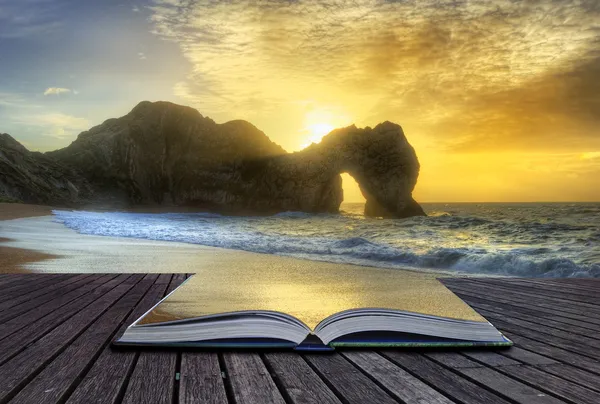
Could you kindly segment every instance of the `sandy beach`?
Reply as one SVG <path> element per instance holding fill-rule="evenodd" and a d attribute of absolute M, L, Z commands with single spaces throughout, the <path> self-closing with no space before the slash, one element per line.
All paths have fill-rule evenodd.
<path fill-rule="evenodd" d="M 10 204 L 1 204 L 0 209 L 4 220 L 0 221 L 0 272 L 8 273 L 21 272 L 54 273 L 58 272 L 81 273 L 146 273 L 150 272 L 171 273 L 194 273 L 231 268 L 265 269 L 296 272 L 308 267 L 312 270 L 332 271 L 347 266 L 354 270 L 356 266 L 315 261 L 184 243 L 158 241 L 130 238 L 83 235 L 56 222 L 51 214 L 51 208 L 32 205 Z M 440 274 L 405 271 L 407 276 L 432 277 Z"/>
<path fill-rule="evenodd" d="M 0 273 L 11 273 L 30 272 L 23 267 L 26 264 L 53 258 L 59 258 L 56 256 L 29 249 L 14 248 L 6 246 L 7 242 L 15 241 L 5 237 L 0 237 Z M 51 214 L 52 207 L 41 205 L 20 204 L 12 203 L 0 203 L 0 222 L 7 220 L 31 217 L 46 216 Z M 0 223 L 0 230 L 2 225 Z"/>

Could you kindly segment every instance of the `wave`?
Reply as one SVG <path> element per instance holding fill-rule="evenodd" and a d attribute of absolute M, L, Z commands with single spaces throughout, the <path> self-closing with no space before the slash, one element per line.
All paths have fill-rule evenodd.
<path fill-rule="evenodd" d="M 273 215 L 274 217 L 287 218 L 307 218 L 315 215 L 308 213 L 304 212 L 288 211 L 287 212 L 283 212 Z"/>
<path fill-rule="evenodd" d="M 266 218 L 245 218 L 206 214 L 163 214 L 107 213 L 76 211 L 53 211 L 56 220 L 79 233 L 103 236 L 127 237 L 182 242 L 323 261 L 391 268 L 406 268 L 476 274 L 540 277 L 600 277 L 600 263 L 583 259 L 578 262 L 573 258 L 585 255 L 581 253 L 582 243 L 547 245 L 521 243 L 510 248 L 494 249 L 488 241 L 490 224 L 501 225 L 486 219 L 463 218 L 458 222 L 455 217 L 413 218 L 405 221 L 391 220 L 375 220 L 362 225 L 366 221 L 334 215 L 313 215 L 295 212 L 288 212 Z M 475 226 L 487 228 L 486 233 L 470 233 L 464 242 L 460 240 L 454 225 L 461 223 L 465 225 L 462 229 Z M 440 220 L 455 220 L 445 225 L 440 237 L 437 229 Z M 484 242 L 479 245 L 475 242 L 481 234 L 485 235 Z M 344 237 L 339 236 L 359 232 L 362 236 Z M 576 226 L 557 226 L 565 232 Z M 454 239 L 447 240 L 447 233 L 456 235 Z"/>

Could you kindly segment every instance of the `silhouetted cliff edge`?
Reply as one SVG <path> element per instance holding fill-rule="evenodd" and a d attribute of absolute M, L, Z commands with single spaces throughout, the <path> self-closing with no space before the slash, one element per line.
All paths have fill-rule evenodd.
<path fill-rule="evenodd" d="M 152 102 L 143 101 L 124 117 L 109 120 L 82 133 L 69 147 L 44 154 L 30 152 L 11 138 L 18 146 L 0 137 L 0 196 L 35 203 L 77 204 L 94 203 L 110 207 L 132 205 L 181 205 L 230 213 L 265 214 L 287 211 L 322 212 L 337 212 L 343 198 L 340 173 L 348 172 L 357 180 L 367 200 L 365 214 L 373 216 L 404 217 L 425 214 L 411 196 L 418 177 L 419 165 L 414 149 L 410 146 L 399 125 L 387 121 L 372 128 L 359 129 L 353 126 L 332 131 L 321 142 L 296 153 L 288 153 L 250 123 L 240 120 L 218 124 L 191 108 L 166 102 Z M 16 171 L 20 174 L 5 178 L 5 173 Z M 49 175 L 39 175 L 40 170 Z M 16 154 L 26 157 L 14 158 Z"/>

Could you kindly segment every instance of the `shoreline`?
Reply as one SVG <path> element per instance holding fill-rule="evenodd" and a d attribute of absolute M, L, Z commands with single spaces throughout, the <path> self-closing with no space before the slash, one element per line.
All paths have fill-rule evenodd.
<path fill-rule="evenodd" d="M 30 217 L 45 216 L 52 214 L 52 210 L 57 208 L 51 206 L 43 205 L 39 205 L 16 203 L 10 203 L 0 202 L 0 221 L 17 219 Z"/>
<path fill-rule="evenodd" d="M 311 270 L 336 271 L 346 266 L 351 271 L 358 267 L 369 268 L 373 267 L 318 261 L 216 247 L 168 241 L 158 241 L 134 238 L 84 235 L 53 221 L 50 207 L 40 207 L 36 205 L 0 204 L 1 218 L 11 217 L 0 221 L 0 273 L 22 273 L 26 272 L 43 273 L 146 273 L 150 272 L 173 273 L 193 273 L 205 271 L 224 270 L 231 267 L 245 266 L 259 270 L 263 268 L 276 268 L 281 271 L 300 271 L 309 266 Z M 408 269 L 395 269 L 375 268 L 384 271 L 403 271 L 410 277 L 428 277 L 449 276 L 445 273 L 419 271 Z"/>
<path fill-rule="evenodd" d="M 16 240 L 0 237 L 0 274 L 7 273 L 30 273 L 24 266 L 24 265 L 45 260 L 61 258 L 59 256 L 28 249 L 18 248 L 4 246 L 3 243 L 13 242 Z"/>
<path fill-rule="evenodd" d="M 42 252 L 35 250 L 11 247 L 5 244 L 17 241 L 16 240 L 0 236 L 0 274 L 5 273 L 26 273 L 30 272 L 24 266 L 28 264 L 45 260 L 59 258 L 59 256 Z M 0 231 L 2 230 L 2 221 L 33 217 L 37 217 L 51 215 L 53 207 L 44 205 L 39 205 L 15 203 L 0 203 Z"/>

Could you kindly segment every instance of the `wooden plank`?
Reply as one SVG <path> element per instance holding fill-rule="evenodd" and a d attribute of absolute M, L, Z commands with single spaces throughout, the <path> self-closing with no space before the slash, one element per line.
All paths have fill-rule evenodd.
<path fill-rule="evenodd" d="M 59 281 L 63 278 L 67 277 L 67 274 L 22 274 L 22 277 L 19 282 L 13 282 L 9 284 L 5 285 L 1 287 L 4 293 L 0 298 L 3 302 L 5 299 L 5 295 L 15 292 L 20 290 L 27 291 L 33 290 L 37 288 L 43 287 L 43 285 L 49 281 Z"/>
<path fill-rule="evenodd" d="M 533 351 L 524 349 L 518 346 L 514 346 L 505 350 L 499 351 L 501 355 L 503 355 L 518 361 L 525 364 L 534 365 L 543 365 L 558 364 L 559 362 L 546 356 L 543 356 Z"/>
<path fill-rule="evenodd" d="M 490 321 L 495 324 L 502 325 L 503 328 L 510 329 L 517 327 L 535 338 L 539 335 L 543 334 L 557 338 L 565 342 L 569 341 L 572 344 L 576 344 L 578 350 L 583 350 L 592 353 L 597 353 L 600 357 L 600 340 L 574 334 L 552 327 L 542 325 L 537 323 L 533 323 L 515 318 L 495 313 L 486 310 L 478 309 L 479 313 L 486 317 Z"/>
<path fill-rule="evenodd" d="M 27 312 L 33 310 L 43 309 L 43 306 L 56 298 L 64 295 L 86 283 L 87 275 L 82 279 L 78 279 L 73 284 L 72 280 L 77 277 L 74 276 L 64 281 L 71 281 L 66 285 L 54 284 L 51 291 L 47 290 L 48 289 L 39 292 L 46 292 L 42 296 L 37 296 L 22 302 L 0 313 L 0 323 L 4 323 L 10 320 L 22 315 Z"/>
<path fill-rule="evenodd" d="M 57 327 L 35 342 L 0 367 L 0 379 L 4 381 L 0 386 L 0 402 L 6 401 L 14 395 L 50 361 L 63 350 L 82 332 L 140 280 L 140 276 L 125 275 L 121 277 L 122 283 L 103 296 L 96 300 L 94 304 L 89 306 Z"/>
<path fill-rule="evenodd" d="M 228 402 L 222 376 L 217 353 L 201 352 L 183 352 L 181 363 L 179 401 L 180 404 L 225 404 Z"/>
<path fill-rule="evenodd" d="M 472 278 L 458 282 L 454 280 L 448 280 L 444 279 L 444 283 L 447 283 L 449 287 L 456 285 L 463 288 L 469 288 L 470 291 L 480 296 L 488 294 L 492 296 L 500 296 L 516 302 L 523 301 L 531 302 L 536 304 L 542 302 L 546 304 L 554 304 L 555 307 L 565 311 L 573 311 L 580 314 L 593 314 L 596 318 L 600 313 L 600 309 L 597 304 L 593 304 L 589 303 L 570 300 L 555 296 L 554 294 L 546 295 L 533 293 L 533 290 L 518 290 L 514 288 L 488 284 L 484 282 L 475 281 Z"/>
<path fill-rule="evenodd" d="M 452 399 L 465 404 L 498 403 L 508 404 L 508 401 L 495 394 L 460 376 L 454 371 L 449 370 L 420 354 L 412 352 L 392 351 L 382 351 L 381 354 L 437 390 L 448 396 Z"/>
<path fill-rule="evenodd" d="M 283 404 L 285 402 L 282 396 L 260 357 L 257 353 L 237 352 L 229 352 L 223 354 L 226 376 L 226 381 L 229 385 L 236 404 L 271 403 Z"/>
<path fill-rule="evenodd" d="M 556 360 L 600 375 L 600 362 L 596 358 L 592 358 L 585 356 L 551 345 L 547 343 L 541 342 L 515 334 L 515 333 L 503 331 L 507 336 L 509 338 L 514 341 L 517 346 L 527 349 Z M 510 351 L 506 351 L 507 355 Z"/>
<path fill-rule="evenodd" d="M 319 376 L 315 373 L 301 356 L 294 352 L 278 352 L 274 353 L 267 353 L 263 356 L 275 380 L 280 386 L 281 390 L 286 392 L 289 399 L 292 403 L 313 404 L 337 404 L 341 403 L 340 401 Z"/>
<path fill-rule="evenodd" d="M 467 357 L 475 360 L 486 365 L 487 366 L 495 368 L 496 367 L 509 366 L 520 365 L 520 362 L 517 361 L 506 356 L 501 355 L 497 352 L 486 350 L 465 350 L 461 353 Z"/>
<path fill-rule="evenodd" d="M 0 343 L 0 364 L 5 362 L 23 350 L 29 345 L 50 331 L 86 308 L 102 296 L 108 293 L 123 282 L 125 278 L 122 276 L 102 284 L 102 278 L 98 280 L 98 287 L 85 295 L 58 309 L 52 312 L 47 314 L 42 318 L 24 327 L 17 332 L 4 339 Z M 113 278 L 113 275 L 107 275 L 106 278 Z"/>
<path fill-rule="evenodd" d="M 597 313 L 599 309 L 597 305 L 598 302 L 596 298 L 582 297 L 573 295 L 548 288 L 544 288 L 530 285 L 514 284 L 509 285 L 492 279 L 487 279 L 483 280 L 474 278 L 468 281 L 496 289 L 496 295 L 503 291 L 510 292 L 514 294 L 524 294 L 528 296 L 532 296 L 544 298 L 550 298 L 554 300 L 561 300 L 566 304 L 577 305 L 581 307 L 585 307 Z"/>
<path fill-rule="evenodd" d="M 182 284 L 186 279 L 186 278 L 185 274 L 173 274 L 173 277 L 169 286 L 167 290 L 167 294 L 171 293 L 174 290 Z"/>
<path fill-rule="evenodd" d="M 46 288 L 32 291 L 19 296 L 4 302 L 0 303 L 0 312 L 11 308 L 11 312 L 19 306 L 29 301 L 34 300 L 43 302 L 50 299 L 43 299 L 50 295 L 60 294 L 64 290 L 70 290 L 68 287 L 82 282 L 93 274 L 81 274 L 79 275 L 72 275 L 60 282 L 56 284 L 51 288 Z M 1 316 L 4 313 L 0 313 Z"/>
<path fill-rule="evenodd" d="M 513 335 L 516 334 L 529 338 L 542 343 L 560 348 L 594 359 L 598 357 L 598 350 L 592 347 L 584 345 L 573 340 L 560 337 L 556 335 L 539 332 L 533 328 L 528 328 L 516 325 L 497 319 L 492 319 L 494 324 L 507 336 L 507 331 Z"/>
<path fill-rule="evenodd" d="M 115 277 L 117 275 L 100 276 L 102 275 L 94 275 L 87 278 L 82 284 L 78 284 L 77 288 L 56 298 L 40 307 L 28 311 L 4 323 L 0 330 L 0 340 L 13 333 L 47 315 L 51 314 L 56 310 L 66 304 L 74 300 L 102 284 Z"/>
<path fill-rule="evenodd" d="M 506 397 L 518 403 L 529 404 L 558 404 L 564 402 L 539 390 L 517 381 L 498 372 L 499 371 L 484 367 L 482 368 L 464 368 L 458 370 L 460 373 Z M 525 365 L 515 366 L 506 367 L 506 369 L 517 370 L 522 369 Z"/>
<path fill-rule="evenodd" d="M 426 357 L 432 359 L 448 368 L 454 369 L 474 367 L 483 367 L 483 365 L 473 361 L 461 355 L 454 351 L 446 352 L 448 351 L 434 351 L 432 352 L 427 352 L 423 354 Z"/>
<path fill-rule="evenodd" d="M 468 362 L 472 362 L 472 366 L 466 366 L 463 361 L 459 367 L 453 367 L 457 372 L 496 392 L 498 394 L 506 397 L 519 403 L 539 403 L 559 403 L 560 401 L 553 397 L 548 397 L 540 391 L 530 387 L 523 383 L 514 380 L 506 376 L 501 372 L 504 367 L 498 366 L 495 370 L 481 365 L 474 361 L 463 357 Z M 447 356 L 455 355 L 462 356 L 457 352 L 446 352 Z M 509 366 L 504 366 L 513 368 L 523 366 L 513 363 Z"/>
<path fill-rule="evenodd" d="M 588 324 L 595 329 L 600 325 L 600 318 L 596 318 L 584 315 L 580 308 L 554 303 L 547 299 L 531 297 L 525 298 L 521 296 L 510 299 L 510 294 L 499 294 L 487 290 L 477 291 L 467 288 L 462 285 L 458 286 L 453 284 L 447 286 L 455 293 L 464 300 L 468 302 L 476 302 L 480 300 L 496 305 L 500 304 L 509 307 L 515 307 L 526 308 L 540 312 L 576 319 Z"/>
<path fill-rule="evenodd" d="M 561 364 L 554 364 L 552 365 L 537 366 L 539 369 L 545 372 L 550 373 L 563 379 L 571 381 L 600 393 L 600 376 L 591 373 L 574 367 L 569 365 Z"/>
<path fill-rule="evenodd" d="M 437 404 L 449 404 L 454 402 L 407 372 L 376 353 L 371 351 L 349 351 L 342 354 L 359 367 L 373 379 L 383 386 L 386 390 L 403 403 L 410 404 L 426 403 Z"/>
<path fill-rule="evenodd" d="M 37 403 L 37 404 L 62 402 L 86 369 L 95 359 L 101 350 L 106 346 L 117 329 L 134 307 L 146 293 L 155 280 L 152 275 L 147 275 L 144 279 L 133 286 L 79 336 L 74 340 L 11 400 L 11 403 L 18 404 Z"/>
<path fill-rule="evenodd" d="M 592 302 L 597 301 L 598 295 L 597 291 L 591 292 L 581 288 L 567 284 L 558 285 L 544 280 L 522 279 L 494 279 L 494 283 L 506 285 L 508 287 L 532 288 L 538 293 L 544 292 L 553 294 L 556 292 L 573 297 L 579 297 L 584 298 L 586 302 L 591 298 Z"/>
<path fill-rule="evenodd" d="M 149 402 L 160 403 L 172 403 L 174 394 L 177 358 L 177 353 L 168 351 L 162 352 L 156 352 L 145 350 L 140 353 L 139 357 L 129 381 L 124 400 L 125 403 Z M 167 290 L 172 279 L 172 274 L 160 274 L 157 280 L 157 284 L 162 285 Z"/>
<path fill-rule="evenodd" d="M 131 404 L 136 403 L 171 404 L 173 401 L 174 385 L 176 376 L 176 356 L 171 352 L 158 351 L 150 353 L 142 351 L 136 364 L 134 372 L 128 384 L 123 403 Z"/>
<path fill-rule="evenodd" d="M 17 284 L 22 284 L 25 280 L 30 279 L 30 274 L 2 274 L 2 279 L 0 279 L 0 292 L 5 288 L 16 285 Z"/>
<path fill-rule="evenodd" d="M 562 331 L 568 334 L 573 334 L 574 337 L 578 336 L 584 340 L 593 341 L 594 345 L 600 343 L 600 336 L 595 334 L 589 329 L 566 323 L 560 321 L 558 317 L 550 318 L 533 316 L 535 315 L 525 314 L 516 310 L 508 310 L 490 305 L 470 302 L 470 305 L 475 309 L 482 314 L 485 312 L 491 313 L 504 318 L 526 322 L 530 324 L 536 324 L 541 325 L 543 329 L 551 328 Z"/>
<path fill-rule="evenodd" d="M 22 282 L 24 279 L 32 280 L 36 278 L 50 277 L 56 274 L 44 273 L 2 273 L 0 280 L 0 289 L 5 285 L 11 282 L 16 281 Z"/>
<path fill-rule="evenodd" d="M 472 306 L 477 305 L 487 305 L 489 310 L 495 311 L 499 309 L 503 312 L 512 313 L 512 312 L 526 314 L 535 316 L 539 318 L 554 319 L 563 323 L 573 325 L 590 330 L 600 331 L 600 318 L 597 324 L 590 322 L 591 318 L 587 316 L 556 310 L 529 304 L 524 302 L 520 304 L 503 299 L 487 295 L 484 297 L 479 297 L 472 293 L 466 293 L 461 289 L 453 287 L 452 291 Z"/>
<path fill-rule="evenodd" d="M 368 402 L 385 403 L 397 403 L 392 397 L 372 380 L 358 370 L 349 362 L 339 354 L 312 354 L 304 356 L 305 358 L 335 392 L 340 397 L 347 403 L 364 403 Z"/>
<path fill-rule="evenodd" d="M 0 303 L 17 298 L 22 294 L 31 292 L 36 290 L 45 289 L 68 278 L 70 275 L 58 275 L 55 274 L 39 278 L 35 278 L 30 281 L 24 283 L 20 283 L 13 286 L 12 287 L 2 288 L 2 294 L 0 294 Z"/>
<path fill-rule="evenodd" d="M 104 348 L 102 353 L 68 399 L 67 404 L 90 404 L 94 403 L 101 404 L 107 404 L 120 402 L 125 391 L 129 376 L 133 370 L 140 351 L 129 348 L 117 349 L 109 345 Z M 115 338 L 119 337 L 131 323 L 136 320 L 164 296 L 165 284 L 154 284 L 134 309 L 116 333 Z"/>
<path fill-rule="evenodd" d="M 156 284 L 163 284 L 166 286 L 170 283 L 172 278 L 172 274 L 157 274 L 159 275 L 157 281 L 156 279 Z"/>
<path fill-rule="evenodd" d="M 546 278 L 542 279 L 536 278 L 519 278 L 517 279 L 505 279 L 509 284 L 513 282 L 524 284 L 532 283 L 535 284 L 549 286 L 560 287 L 561 291 L 572 291 L 575 293 L 583 294 L 588 296 L 597 297 L 598 295 L 597 284 L 595 288 L 590 282 L 586 281 L 586 284 L 581 284 L 573 282 L 573 278 Z"/>
<path fill-rule="evenodd" d="M 600 394 L 597 392 L 547 373 L 531 366 L 523 365 L 524 366 L 502 368 L 500 371 L 519 379 L 525 381 L 537 389 L 543 390 L 569 401 L 586 404 L 598 404 L 600 401 Z M 509 390 L 507 385 L 507 394 L 512 393 L 512 390 Z M 533 403 L 534 401 L 525 401 Z"/>

